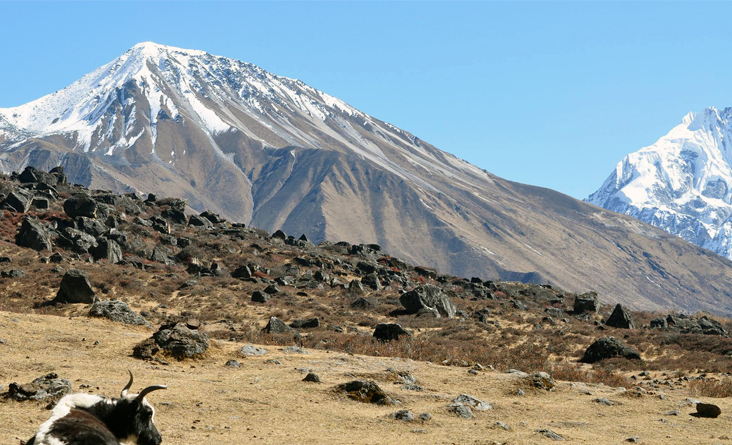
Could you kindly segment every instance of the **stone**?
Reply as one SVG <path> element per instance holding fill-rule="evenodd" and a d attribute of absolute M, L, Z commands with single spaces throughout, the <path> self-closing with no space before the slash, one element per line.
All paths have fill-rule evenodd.
<path fill-rule="evenodd" d="M 391 418 L 395 420 L 399 420 L 407 422 L 411 422 L 414 421 L 415 416 L 414 415 L 411 411 L 407 410 L 398 410 L 390 415 Z"/>
<path fill-rule="evenodd" d="M 303 380 L 305 382 L 320 383 L 321 381 L 320 377 L 316 374 L 311 372 L 309 372 Z"/>
<path fill-rule="evenodd" d="M 668 324 L 667 320 L 663 317 L 658 317 L 660 318 L 652 319 L 650 322 L 650 327 L 653 328 L 665 329 L 668 328 Z"/>
<path fill-rule="evenodd" d="M 338 390 L 344 393 L 350 398 L 354 400 L 366 403 L 372 403 L 382 405 L 391 405 L 395 402 L 373 381 L 355 380 L 337 386 L 337 390 Z"/>
<path fill-rule="evenodd" d="M 270 299 L 271 297 L 267 294 L 264 293 L 260 291 L 255 291 L 252 293 L 251 300 L 252 302 L 261 303 L 267 303 Z"/>
<path fill-rule="evenodd" d="M 287 235 L 282 230 L 278 230 L 272 234 L 271 237 L 272 238 L 284 240 L 287 239 Z"/>
<path fill-rule="evenodd" d="M 233 271 L 231 275 L 233 278 L 246 279 L 250 278 L 252 277 L 252 273 L 251 269 L 247 266 L 243 265 L 238 267 Z"/>
<path fill-rule="evenodd" d="M 172 265 L 176 263 L 171 257 L 171 252 L 166 247 L 161 246 L 154 247 L 151 255 L 150 260 L 168 265 Z"/>
<path fill-rule="evenodd" d="M 229 359 L 225 364 L 226 367 L 233 368 L 239 368 L 241 365 L 241 363 L 236 360 L 232 359 Z"/>
<path fill-rule="evenodd" d="M 254 345 L 245 345 L 245 346 L 241 348 L 240 352 L 242 355 L 249 356 L 259 356 L 267 354 L 268 351 L 265 349 L 253 346 Z"/>
<path fill-rule="evenodd" d="M 631 313 L 620 304 L 617 304 L 614 309 L 612 313 L 605 323 L 608 327 L 609 326 L 617 328 L 630 329 L 636 329 L 635 325 L 633 321 Z"/>
<path fill-rule="evenodd" d="M 221 223 L 226 222 L 226 219 L 220 217 L 220 215 L 216 213 L 208 211 L 203 212 L 198 215 L 208 220 L 213 224 L 217 224 Z"/>
<path fill-rule="evenodd" d="M 97 241 L 93 236 L 82 231 L 69 227 L 67 227 L 60 231 L 60 235 L 57 241 L 58 244 L 62 246 L 70 249 L 77 253 L 83 254 L 89 252 L 90 249 L 97 247 Z"/>
<path fill-rule="evenodd" d="M 98 237 L 104 235 L 109 232 L 109 228 L 103 223 L 95 219 L 89 218 L 84 216 L 75 218 L 75 222 L 77 229 L 95 237 Z"/>
<path fill-rule="evenodd" d="M 64 212 L 71 218 L 75 218 L 81 216 L 91 218 L 97 218 L 97 202 L 87 195 L 83 194 L 77 194 L 66 200 L 63 205 Z"/>
<path fill-rule="evenodd" d="M 553 391 L 556 387 L 556 383 L 552 377 L 548 373 L 544 372 L 536 372 L 529 375 L 528 379 L 529 378 L 533 386 L 537 388 L 549 391 Z"/>
<path fill-rule="evenodd" d="M 318 317 L 308 319 L 304 320 L 298 319 L 294 320 L 289 326 L 296 329 L 306 328 L 304 329 L 312 328 L 316 328 L 320 326 L 320 321 Z"/>
<path fill-rule="evenodd" d="M 353 279 L 349 284 L 348 289 L 352 292 L 364 293 L 364 287 L 360 279 Z"/>
<path fill-rule="evenodd" d="M 291 345 L 293 346 L 287 346 L 282 349 L 282 352 L 286 354 L 304 354 L 304 355 L 308 354 L 308 352 L 298 346 Z"/>
<path fill-rule="evenodd" d="M 566 440 L 564 437 L 548 429 L 540 429 L 536 431 L 541 434 L 550 439 L 557 441 L 562 441 Z"/>
<path fill-rule="evenodd" d="M 139 325 L 151 327 L 148 321 L 134 311 L 124 302 L 117 300 L 97 300 L 92 306 L 89 312 L 89 316 L 94 317 L 100 317 L 107 318 L 113 321 L 131 325 Z"/>
<path fill-rule="evenodd" d="M 639 353 L 631 348 L 623 344 L 613 337 L 605 337 L 597 340 L 588 347 L 580 361 L 584 363 L 594 363 L 604 359 L 619 357 L 629 359 L 635 359 L 639 360 L 641 358 Z"/>
<path fill-rule="evenodd" d="M 271 284 L 264 289 L 263 292 L 267 294 L 272 295 L 279 293 L 280 291 L 279 287 L 275 284 Z"/>
<path fill-rule="evenodd" d="M 207 335 L 203 331 L 190 329 L 182 323 L 167 325 L 163 325 L 152 337 L 161 350 L 169 352 L 174 357 L 179 360 L 187 358 L 193 358 L 202 354 L 207 350 L 210 345 L 210 341 Z"/>
<path fill-rule="evenodd" d="M 21 188 L 18 188 L 9 193 L 7 197 L 0 203 L 0 208 L 20 213 L 26 213 L 29 209 L 32 203 L 33 196 L 31 192 Z"/>
<path fill-rule="evenodd" d="M 17 401 L 22 401 L 31 400 L 38 401 L 57 400 L 72 391 L 72 385 L 69 380 L 61 378 L 55 373 L 50 373 L 35 379 L 29 383 L 21 385 L 17 383 L 10 383 L 8 390 L 8 397 Z"/>
<path fill-rule="evenodd" d="M 108 261 L 111 264 L 116 264 L 123 260 L 123 253 L 119 244 L 111 239 L 99 238 L 97 242 L 97 247 L 93 248 L 91 252 L 95 260 L 98 261 L 103 259 Z"/>
<path fill-rule="evenodd" d="M 597 398 L 593 400 L 595 402 L 602 405 L 611 406 L 615 404 L 615 403 L 606 398 Z"/>
<path fill-rule="evenodd" d="M 397 340 L 403 336 L 411 336 L 411 334 L 407 331 L 400 325 L 395 323 L 379 323 L 376 327 L 372 335 L 377 339 L 384 342 L 393 340 Z"/>
<path fill-rule="evenodd" d="M 88 273 L 77 269 L 69 269 L 63 276 L 58 293 L 54 301 L 66 303 L 79 303 L 92 304 L 95 300 L 95 294 L 88 279 Z"/>
<path fill-rule="evenodd" d="M 405 308 L 408 313 L 416 313 L 423 308 L 433 308 L 437 310 L 441 316 L 449 318 L 455 318 L 456 310 L 455 306 L 449 297 L 437 286 L 427 284 L 414 289 L 404 294 L 400 298 L 400 302 Z"/>
<path fill-rule="evenodd" d="M 50 250 L 52 249 L 52 241 L 50 233 L 46 228 L 37 218 L 29 216 L 25 218 L 18 232 L 15 237 L 15 242 L 18 246 L 30 248 L 37 251 Z"/>
<path fill-rule="evenodd" d="M 48 198 L 40 197 L 35 197 L 32 199 L 31 206 L 34 208 L 38 210 L 48 210 L 50 207 L 50 202 Z"/>
<path fill-rule="evenodd" d="M 419 419 L 424 422 L 430 421 L 432 418 L 431 414 L 427 412 L 423 413 L 422 412 L 419 416 Z"/>
<path fill-rule="evenodd" d="M 0 272 L 0 277 L 5 278 L 20 278 L 24 276 L 25 276 L 25 272 L 23 270 L 19 269 L 9 269 L 11 270 L 7 270 Z"/>
<path fill-rule="evenodd" d="M 696 404 L 697 415 L 700 417 L 711 418 L 717 418 L 721 413 L 721 409 L 717 405 L 704 403 L 701 402 Z"/>
<path fill-rule="evenodd" d="M 364 276 L 361 280 L 362 284 L 369 287 L 374 290 L 381 290 L 382 286 L 379 277 L 376 273 L 371 273 Z"/>
<path fill-rule="evenodd" d="M 275 334 L 280 334 L 294 331 L 289 326 L 279 319 L 275 317 L 270 317 L 269 321 L 265 327 L 262 331 L 266 333 Z"/>
<path fill-rule="evenodd" d="M 597 313 L 599 307 L 597 293 L 595 292 L 584 293 L 586 294 L 576 295 L 574 303 L 573 308 L 574 314 L 579 314 L 588 312 L 591 313 Z"/>
<path fill-rule="evenodd" d="M 461 394 L 452 401 L 453 404 L 459 404 L 468 406 L 476 410 L 481 411 L 485 411 L 489 410 L 493 408 L 491 404 L 487 402 L 482 401 L 474 397 L 467 394 Z"/>
<path fill-rule="evenodd" d="M 456 414 L 460 417 L 466 419 L 473 419 L 473 413 L 470 407 L 462 404 L 452 404 L 448 407 L 449 411 L 450 411 Z"/>
<path fill-rule="evenodd" d="M 359 297 L 350 304 L 351 307 L 355 309 L 368 309 L 376 307 L 378 304 L 378 299 L 371 297 Z"/>
<path fill-rule="evenodd" d="M 198 227 L 206 229 L 214 227 L 210 220 L 206 218 L 199 215 L 191 215 L 188 221 L 188 226 Z"/>

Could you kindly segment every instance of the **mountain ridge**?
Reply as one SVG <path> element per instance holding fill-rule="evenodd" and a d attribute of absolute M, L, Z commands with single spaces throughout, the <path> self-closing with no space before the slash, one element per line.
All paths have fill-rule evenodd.
<path fill-rule="evenodd" d="M 299 81 L 276 76 L 250 64 L 201 52 L 149 44 L 135 46 L 121 57 L 87 75 L 71 87 L 22 106 L 0 110 L 7 141 L 0 143 L 0 171 L 19 171 L 29 164 L 45 170 L 62 164 L 70 180 L 97 189 L 183 197 L 195 211 L 212 210 L 228 218 L 273 232 L 304 233 L 313 241 L 344 240 L 353 243 L 377 243 L 396 256 L 455 275 L 547 282 L 574 291 L 597 290 L 610 300 L 642 309 L 706 310 L 732 314 L 732 265 L 664 232 L 550 190 L 507 181 L 436 148 L 413 135 L 368 115 Z M 58 106 L 40 110 L 43 100 Z M 710 280 L 717 290 L 709 293 Z"/>

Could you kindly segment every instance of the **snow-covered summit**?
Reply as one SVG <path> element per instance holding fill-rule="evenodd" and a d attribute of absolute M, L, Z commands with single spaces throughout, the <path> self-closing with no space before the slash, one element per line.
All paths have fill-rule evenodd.
<path fill-rule="evenodd" d="M 711 107 L 699 113 L 689 113 L 666 135 L 653 144 L 627 156 L 621 161 L 599 190 L 592 194 L 586 201 L 605 208 L 634 216 L 726 257 L 732 258 L 732 148 L 732 107 L 721 110 Z"/>

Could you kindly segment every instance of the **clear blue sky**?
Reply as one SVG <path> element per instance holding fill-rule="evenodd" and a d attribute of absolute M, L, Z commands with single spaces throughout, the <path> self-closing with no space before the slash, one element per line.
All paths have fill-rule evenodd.
<path fill-rule="evenodd" d="M 676 125 L 687 112 L 732 105 L 729 19 L 732 15 L 732 3 L 519 2 L 513 3 L 471 2 L 182 2 L 58 2 L 40 3 L 0 1 L 0 67 L 0 107 L 16 106 L 60 89 L 141 41 L 198 49 L 250 62 L 279 75 L 298 78 L 374 116 L 402 128 L 439 147 L 507 179 L 552 188 L 581 199 L 597 189 L 623 156 L 655 141 Z"/>

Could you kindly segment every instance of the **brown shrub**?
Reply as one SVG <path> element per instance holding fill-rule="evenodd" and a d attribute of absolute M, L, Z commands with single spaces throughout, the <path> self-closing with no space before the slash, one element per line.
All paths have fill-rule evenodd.
<path fill-rule="evenodd" d="M 732 397 L 732 378 L 725 378 L 722 380 L 697 380 L 689 382 L 689 389 L 693 395 L 704 397 L 721 398 Z"/>

